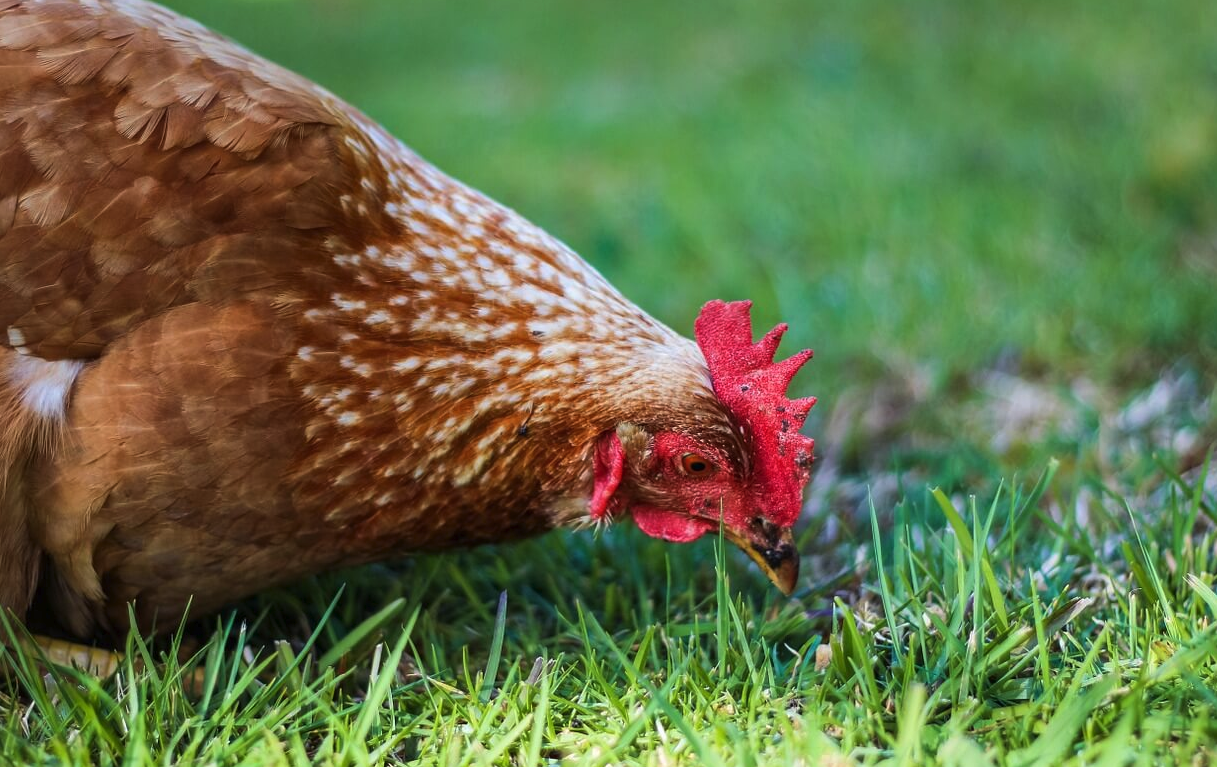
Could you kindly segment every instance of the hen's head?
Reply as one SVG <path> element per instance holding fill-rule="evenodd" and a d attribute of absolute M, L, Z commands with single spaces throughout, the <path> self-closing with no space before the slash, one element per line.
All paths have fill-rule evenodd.
<path fill-rule="evenodd" d="M 810 474 L 814 441 L 798 432 L 816 398 L 789 400 L 785 393 L 792 378 L 812 354 L 808 349 L 775 364 L 774 355 L 787 325 L 779 325 L 753 344 L 749 302 L 708 302 L 695 323 L 695 338 L 706 360 L 715 399 L 703 417 L 684 421 L 677 429 L 663 423 L 623 423 L 600 437 L 595 450 L 594 487 L 590 510 L 594 518 L 629 513 L 646 534 L 674 542 L 688 542 L 722 526 L 725 536 L 741 547 L 785 594 L 793 590 L 799 566 L 791 530 L 802 506 L 802 494 Z"/>

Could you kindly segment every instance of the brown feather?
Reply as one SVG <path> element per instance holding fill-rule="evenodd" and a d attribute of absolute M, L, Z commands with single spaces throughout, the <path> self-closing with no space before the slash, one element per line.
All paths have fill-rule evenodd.
<path fill-rule="evenodd" d="M 566 247 L 508 210 L 445 176 L 352 108 L 320 88 L 157 6 L 138 2 L 0 2 L 0 351 L 0 374 L 27 358 L 47 366 L 48 384 L 36 390 L 0 390 L 0 470 L 8 478 L 0 509 L 0 604 L 23 612 L 40 577 L 45 609 L 75 634 L 123 629 L 131 599 L 141 626 L 173 625 L 190 599 L 201 614 L 259 589 L 332 566 L 370 561 L 390 554 L 506 540 L 585 519 L 595 438 L 625 421 L 713 435 L 729 432 L 698 349 L 633 306 Z M 30 412 L 35 393 L 63 440 L 61 449 L 43 450 Z"/>

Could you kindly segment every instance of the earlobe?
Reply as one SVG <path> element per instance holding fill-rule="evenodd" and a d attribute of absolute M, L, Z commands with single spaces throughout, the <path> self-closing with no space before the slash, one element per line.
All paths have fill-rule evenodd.
<path fill-rule="evenodd" d="M 625 459 L 625 449 L 615 430 L 605 434 L 598 440 L 594 457 L 594 484 L 592 497 L 589 506 L 589 514 L 596 519 L 601 519 L 610 512 L 614 497 L 624 475 Z"/>

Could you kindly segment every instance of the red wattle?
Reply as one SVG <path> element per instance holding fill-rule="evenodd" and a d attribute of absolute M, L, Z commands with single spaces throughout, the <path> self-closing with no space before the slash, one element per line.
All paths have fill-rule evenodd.
<path fill-rule="evenodd" d="M 634 521 L 643 532 L 650 536 L 671 542 L 682 543 L 695 540 L 715 527 L 713 523 L 681 514 L 647 506 L 634 506 L 631 510 Z"/>

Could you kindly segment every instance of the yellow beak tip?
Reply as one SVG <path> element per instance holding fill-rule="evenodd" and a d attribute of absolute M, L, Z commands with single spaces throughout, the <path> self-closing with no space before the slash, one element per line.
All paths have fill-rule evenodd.
<path fill-rule="evenodd" d="M 797 585 L 799 570 L 799 556 L 790 530 L 784 530 L 777 540 L 756 541 L 746 536 L 728 531 L 727 537 L 738 546 L 755 562 L 770 581 L 786 596 L 791 596 Z"/>

